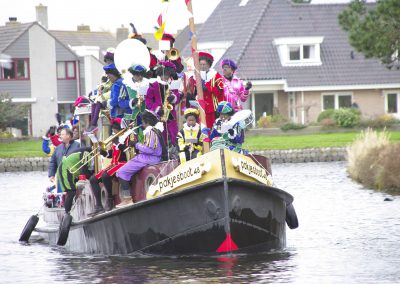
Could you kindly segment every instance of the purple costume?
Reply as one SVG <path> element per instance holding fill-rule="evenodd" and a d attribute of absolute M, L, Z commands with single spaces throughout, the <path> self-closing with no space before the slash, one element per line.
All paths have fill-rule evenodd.
<path fill-rule="evenodd" d="M 156 164 L 160 162 L 162 154 L 162 145 L 159 140 L 158 135 L 153 131 L 151 125 L 144 130 L 144 140 L 143 144 L 138 142 L 134 147 L 140 152 L 134 158 L 130 160 L 122 167 L 116 173 L 117 177 L 122 179 L 126 181 L 130 181 L 131 177 L 142 169 L 146 166 Z"/>
<path fill-rule="evenodd" d="M 246 90 L 242 80 L 241 80 L 235 75 L 234 74 L 231 80 L 229 80 L 224 77 L 223 76 L 224 90 L 224 95 L 225 99 L 224 100 L 230 103 L 233 107 L 235 111 L 242 110 L 241 102 L 245 102 L 248 98 L 249 94 L 249 90 Z"/>
<path fill-rule="evenodd" d="M 167 83 L 155 81 L 149 85 L 149 88 L 145 97 L 146 108 L 157 113 L 158 110 L 163 108 L 164 99 L 165 97 L 165 93 L 169 87 Z M 167 132 L 168 130 L 168 135 L 171 141 L 172 145 L 176 145 L 177 143 L 178 126 L 177 123 L 177 116 L 175 108 L 175 105 L 179 103 L 180 97 L 178 90 L 171 90 L 170 96 L 172 96 L 174 101 L 170 102 L 174 109 L 171 111 L 167 122 L 164 126 L 167 130 L 163 131 L 164 142 L 165 141 L 168 145 Z"/>

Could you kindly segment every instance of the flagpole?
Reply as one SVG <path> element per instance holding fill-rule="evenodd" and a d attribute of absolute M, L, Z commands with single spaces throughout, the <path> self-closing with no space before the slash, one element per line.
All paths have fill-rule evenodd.
<path fill-rule="evenodd" d="M 206 117 L 204 109 L 204 103 L 202 81 L 200 73 L 199 60 L 199 54 L 197 50 L 197 37 L 195 31 L 194 17 L 193 15 L 192 0 L 185 0 L 189 14 L 190 14 L 189 19 L 189 27 L 191 34 L 191 47 L 194 66 L 194 73 L 196 84 L 197 96 L 197 100 L 202 103 L 199 105 L 201 106 L 200 111 L 200 121 L 205 124 L 206 120 Z M 203 142 L 203 153 L 209 152 L 209 142 Z"/>

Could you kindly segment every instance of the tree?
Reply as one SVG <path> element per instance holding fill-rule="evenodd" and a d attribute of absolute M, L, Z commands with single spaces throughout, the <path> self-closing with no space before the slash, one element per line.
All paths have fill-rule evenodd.
<path fill-rule="evenodd" d="M 391 69 L 394 66 L 400 70 L 399 60 L 400 38 L 400 0 L 377 0 L 376 5 L 372 6 L 366 4 L 366 0 L 353 0 L 349 5 L 349 7 L 339 14 L 338 18 L 340 26 L 349 34 L 349 42 L 357 51 L 362 53 L 367 58 L 378 58 Z"/>
<path fill-rule="evenodd" d="M 0 130 L 1 130 L 15 123 L 24 119 L 25 118 L 23 117 L 27 115 L 27 106 L 25 105 L 17 104 L 13 103 L 11 99 L 8 94 L 0 93 Z"/>

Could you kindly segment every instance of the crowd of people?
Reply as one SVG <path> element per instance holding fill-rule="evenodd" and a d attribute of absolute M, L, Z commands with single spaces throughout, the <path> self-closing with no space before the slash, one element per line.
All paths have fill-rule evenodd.
<path fill-rule="evenodd" d="M 93 152 L 90 147 L 80 147 L 78 127 L 70 128 L 62 126 L 50 128 L 43 140 L 43 150 L 46 154 L 51 155 L 48 175 L 50 180 L 56 184 L 58 189 L 68 193 L 64 206 L 67 213 L 71 210 L 72 201 L 76 191 L 75 183 L 80 175 L 85 175 L 89 179 L 96 201 L 95 214 L 104 211 L 101 201 L 100 182 L 106 188 L 109 197 L 112 197 L 112 178 L 118 179 L 122 192 L 119 207 L 132 204 L 131 187 L 130 183 L 133 176 L 146 166 L 156 164 L 163 160 L 178 159 L 182 164 L 203 154 L 203 142 L 210 142 L 213 149 L 218 145 L 241 153 L 244 140 L 244 130 L 240 122 L 224 127 L 234 114 L 243 109 L 242 105 L 248 98 L 252 86 L 250 82 L 245 83 L 236 76 L 237 66 L 235 62 L 229 59 L 223 59 L 220 64 L 222 74 L 213 69 L 214 58 L 210 53 L 199 52 L 199 63 L 201 84 L 197 84 L 195 77 L 188 72 L 184 72 L 184 67 L 180 58 L 171 60 L 166 56 L 160 60 L 154 56 L 149 49 L 151 61 L 149 67 L 135 64 L 128 69 L 130 76 L 122 75 L 114 63 L 114 49 L 108 49 L 104 57 L 105 66 L 103 67 L 105 74 L 100 80 L 98 88 L 87 97 L 78 99 L 75 104 L 78 108 L 81 103 L 91 104 L 91 113 L 90 124 L 83 134 L 96 134 L 100 114 L 104 113 L 110 121 L 113 138 L 110 149 L 97 149 L 101 155 L 111 159 L 111 165 L 95 174 L 88 163 Z M 116 135 L 128 124 L 123 121 L 141 126 L 141 139 L 130 140 L 131 135 Z M 126 153 L 127 148 L 135 149 L 136 155 L 129 161 Z M 169 41 L 172 49 L 175 37 L 165 33 L 163 39 Z M 178 124 L 178 118 L 181 113 L 186 120 L 181 128 Z M 136 33 L 133 37 L 146 44 L 146 40 Z M 197 85 L 202 87 L 202 101 L 198 95 Z M 113 200 L 110 198 L 108 208 L 113 208 Z M 205 114 L 202 121 L 201 111 Z"/>

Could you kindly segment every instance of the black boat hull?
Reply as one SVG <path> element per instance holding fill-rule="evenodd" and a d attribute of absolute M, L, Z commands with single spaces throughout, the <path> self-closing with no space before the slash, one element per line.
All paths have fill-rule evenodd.
<path fill-rule="evenodd" d="M 246 252 L 268 250 L 272 248 L 280 248 L 285 246 L 285 229 L 286 205 L 292 203 L 292 197 L 285 192 L 277 189 L 239 180 L 227 179 L 222 179 L 166 195 L 158 198 L 137 203 L 132 206 L 115 210 L 72 224 L 66 246 L 68 250 L 78 252 L 100 254 L 126 254 L 138 252 L 147 254 L 168 255 L 219 254 L 234 251 Z M 58 230 L 54 230 L 48 234 L 50 243 L 56 243 L 58 236 Z"/>

